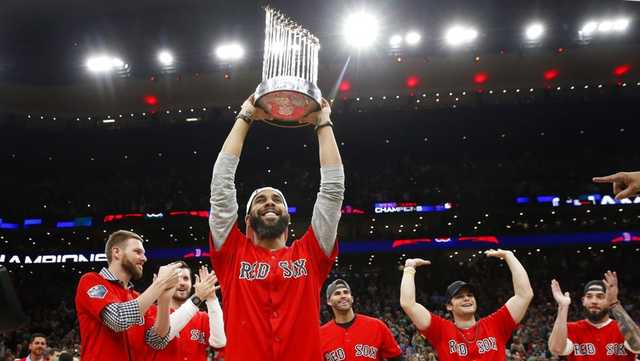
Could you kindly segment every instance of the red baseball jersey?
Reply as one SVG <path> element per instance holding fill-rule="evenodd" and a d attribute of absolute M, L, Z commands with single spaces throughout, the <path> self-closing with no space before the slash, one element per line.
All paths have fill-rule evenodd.
<path fill-rule="evenodd" d="M 153 357 L 147 359 L 158 361 L 206 361 L 208 356 L 207 351 L 209 344 L 209 318 L 206 312 L 199 311 L 191 319 L 180 332 L 178 336 L 171 340 L 165 349 L 161 351 L 154 351 Z"/>
<path fill-rule="evenodd" d="M 139 345 L 145 345 L 145 330 L 152 325 L 154 321 L 153 317 L 145 317 L 145 325 L 133 326 L 122 332 L 115 332 L 105 325 L 101 317 L 101 312 L 108 304 L 125 302 L 138 298 L 138 292 L 132 289 L 126 289 L 118 282 L 109 281 L 97 273 L 90 272 L 83 275 L 78 284 L 75 301 L 80 330 L 82 361 L 89 361 L 113 360 L 136 361 L 144 359 L 144 353 L 140 353 L 146 348 Z"/>
<path fill-rule="evenodd" d="M 575 322 L 571 322 L 567 324 L 567 336 L 573 343 L 573 352 L 567 356 L 569 361 L 601 361 L 605 360 L 616 361 L 632 361 L 636 360 L 636 356 L 625 348 L 624 344 L 625 340 L 619 329 L 617 321 L 611 319 L 609 323 L 599 328 L 595 326 L 586 320 L 582 320 Z"/>
<path fill-rule="evenodd" d="M 274 251 L 257 246 L 234 225 L 219 252 L 210 244 L 212 265 L 219 279 L 223 296 L 223 306 L 227 338 L 227 344 L 225 348 L 225 361 L 321 361 L 319 336 L 320 290 L 332 266 L 337 253 L 337 243 L 329 257 L 321 249 L 311 227 L 307 231 L 304 235 L 290 246 Z"/>
<path fill-rule="evenodd" d="M 436 315 L 431 312 L 431 325 L 421 333 L 426 337 L 436 350 L 440 361 L 451 360 L 481 360 L 504 361 L 506 357 L 505 349 L 506 344 L 517 325 L 510 314 L 506 306 L 502 306 L 499 310 L 488 316 L 479 320 L 476 325 L 468 329 L 460 329 L 452 322 Z"/>
<path fill-rule="evenodd" d="M 340 361 L 345 360 L 349 361 L 366 360 L 382 360 L 400 356 L 402 352 L 388 327 L 381 320 L 363 315 L 357 314 L 352 324 L 347 329 L 336 324 L 335 320 L 325 323 L 320 329 L 321 350 L 325 361 Z"/>

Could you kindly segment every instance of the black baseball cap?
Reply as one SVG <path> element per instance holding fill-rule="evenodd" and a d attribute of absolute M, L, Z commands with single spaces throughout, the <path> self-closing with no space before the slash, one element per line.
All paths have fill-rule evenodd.
<path fill-rule="evenodd" d="M 333 292 L 340 288 L 346 288 L 350 292 L 351 290 L 349 285 L 345 280 L 341 279 L 337 279 L 330 283 L 327 287 L 326 292 L 326 296 L 327 300 L 328 300 Z"/>
<path fill-rule="evenodd" d="M 471 293 L 475 294 L 475 287 L 471 284 L 464 281 L 458 280 L 452 283 L 448 286 L 446 291 L 447 301 L 448 302 L 463 289 L 468 289 Z"/>
<path fill-rule="evenodd" d="M 606 287 L 603 281 L 601 280 L 592 280 L 587 283 L 584 288 L 584 294 L 591 291 L 592 292 L 601 292 L 606 293 Z"/>

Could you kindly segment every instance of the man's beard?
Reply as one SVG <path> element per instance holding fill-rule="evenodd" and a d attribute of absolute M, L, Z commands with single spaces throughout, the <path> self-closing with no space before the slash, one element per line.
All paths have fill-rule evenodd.
<path fill-rule="evenodd" d="M 290 220 L 290 217 L 288 213 L 284 213 L 286 214 L 281 215 L 275 223 L 271 225 L 266 224 L 261 217 L 256 214 L 250 215 L 250 223 L 254 231 L 259 239 L 264 239 L 271 240 L 275 239 L 285 232 Z"/>
<path fill-rule="evenodd" d="M 604 309 L 594 313 L 587 308 L 584 308 L 583 312 L 586 318 L 593 323 L 597 323 L 602 321 L 605 316 L 608 315 L 608 309 Z"/>
<path fill-rule="evenodd" d="M 188 290 L 183 293 L 186 295 L 182 296 L 180 295 L 177 290 L 176 290 L 173 295 L 172 298 L 177 301 L 180 302 L 184 302 L 190 297 L 190 293 L 192 293 Z"/>
<path fill-rule="evenodd" d="M 122 265 L 123 269 L 127 271 L 131 277 L 131 278 L 135 280 L 139 280 L 142 276 L 142 271 L 137 268 L 126 256 L 122 261 Z"/>

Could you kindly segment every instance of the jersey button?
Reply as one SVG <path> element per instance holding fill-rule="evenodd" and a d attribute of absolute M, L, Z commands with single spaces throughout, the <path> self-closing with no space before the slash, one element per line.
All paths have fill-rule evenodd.
<path fill-rule="evenodd" d="M 272 255 L 271 258 L 271 259 L 275 259 L 276 257 Z"/>
<path fill-rule="evenodd" d="M 278 336 L 275 336 L 274 339 L 275 342 L 280 342 L 281 340 L 282 339 Z"/>
<path fill-rule="evenodd" d="M 274 311 L 272 314 L 272 318 L 278 318 L 278 312 Z"/>

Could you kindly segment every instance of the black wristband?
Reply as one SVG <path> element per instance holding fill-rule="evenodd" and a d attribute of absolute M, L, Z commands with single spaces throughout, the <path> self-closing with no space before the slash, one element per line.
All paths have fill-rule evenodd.
<path fill-rule="evenodd" d="M 197 307 L 199 307 L 202 302 L 202 301 L 199 297 L 194 295 L 194 296 L 190 298 L 191 302 Z"/>
<path fill-rule="evenodd" d="M 319 130 L 320 129 L 327 126 L 332 127 L 333 127 L 333 124 L 331 122 L 327 122 L 321 125 L 316 126 L 315 129 L 316 134 Z"/>

